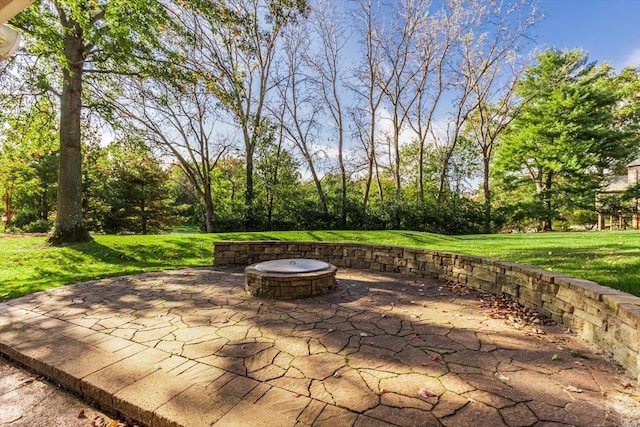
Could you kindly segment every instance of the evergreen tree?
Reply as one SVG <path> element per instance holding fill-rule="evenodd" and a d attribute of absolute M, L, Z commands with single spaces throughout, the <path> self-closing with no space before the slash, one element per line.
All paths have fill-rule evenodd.
<path fill-rule="evenodd" d="M 529 68 L 517 84 L 516 92 L 523 102 L 517 117 L 510 124 L 503 142 L 497 154 L 496 170 L 518 183 L 531 183 L 535 188 L 535 198 L 538 207 L 531 212 L 531 217 L 539 219 L 543 230 L 552 230 L 552 219 L 557 217 L 559 208 L 583 200 L 594 201 L 593 196 L 601 178 L 601 171 L 615 160 L 627 158 L 635 148 L 633 143 L 615 123 L 616 110 L 621 100 L 619 81 L 609 66 L 589 63 L 587 55 L 580 50 L 564 51 L 550 49 L 537 56 L 537 64 Z"/>
<path fill-rule="evenodd" d="M 122 143 L 114 143 L 109 147 L 110 159 L 109 190 L 110 198 L 109 203 L 110 209 L 105 222 L 106 232 L 129 232 L 145 234 L 159 231 L 175 223 L 175 219 L 173 215 L 171 193 L 168 186 L 169 173 L 162 168 L 159 161 L 143 146 L 130 147 Z"/>

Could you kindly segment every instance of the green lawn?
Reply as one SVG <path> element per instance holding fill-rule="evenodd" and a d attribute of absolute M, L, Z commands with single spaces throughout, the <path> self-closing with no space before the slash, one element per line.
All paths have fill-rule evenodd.
<path fill-rule="evenodd" d="M 498 235 L 449 236 L 407 231 L 309 231 L 305 232 L 277 232 L 205 234 L 180 234 L 141 236 L 95 236 L 94 242 L 61 248 L 46 247 L 45 237 L 0 237 L 0 301 L 13 298 L 47 288 L 103 277 L 185 267 L 212 265 L 212 246 L 215 241 L 228 240 L 298 240 L 355 242 L 409 246 L 494 257 L 528 264 L 590 280 L 640 296 L 640 232 L 633 231 L 617 232 L 553 233 Z"/>

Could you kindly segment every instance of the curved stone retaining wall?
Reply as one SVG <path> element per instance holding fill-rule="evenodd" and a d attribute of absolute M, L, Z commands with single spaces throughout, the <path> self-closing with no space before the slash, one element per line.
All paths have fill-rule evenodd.
<path fill-rule="evenodd" d="M 217 242 L 214 247 L 214 265 L 247 265 L 268 260 L 287 258 L 314 258 L 341 267 L 393 272 L 460 283 L 479 290 L 496 294 L 506 294 L 518 299 L 521 303 L 569 327 L 585 339 L 596 344 L 609 353 L 625 368 L 630 375 L 640 380 L 640 298 L 588 281 L 554 273 L 535 267 L 489 258 L 407 247 L 343 243 L 273 241 Z"/>

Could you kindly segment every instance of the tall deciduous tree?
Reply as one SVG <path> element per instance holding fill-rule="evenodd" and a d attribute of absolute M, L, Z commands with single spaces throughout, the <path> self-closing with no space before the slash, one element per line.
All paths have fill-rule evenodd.
<path fill-rule="evenodd" d="M 381 51 L 377 33 L 380 17 L 381 2 L 377 0 L 358 0 L 358 6 L 354 14 L 356 18 L 356 28 L 362 40 L 362 50 L 363 60 L 356 72 L 356 83 L 351 86 L 360 99 L 360 105 L 355 106 L 351 111 L 351 115 L 356 128 L 357 139 L 361 142 L 366 153 L 366 166 L 367 170 L 362 201 L 362 212 L 366 211 L 369 199 L 371 185 L 375 176 L 381 202 L 384 197 L 383 187 L 381 182 L 376 151 L 379 113 L 383 97 L 383 93 L 378 84 L 378 66 L 381 60 Z"/>
<path fill-rule="evenodd" d="M 414 80 L 420 78 L 422 58 L 418 59 L 417 54 L 421 34 L 425 31 L 429 20 L 429 2 L 421 0 L 403 0 L 390 24 L 391 29 L 388 34 L 382 34 L 377 42 L 380 46 L 381 56 L 381 61 L 375 74 L 378 85 L 383 93 L 390 116 L 391 130 L 388 138 L 390 143 L 389 152 L 390 163 L 389 168 L 393 176 L 398 199 L 401 195 L 400 147 L 400 136 L 405 127 L 411 111 L 419 96 L 419 91 L 412 91 Z"/>
<path fill-rule="evenodd" d="M 344 229 L 347 225 L 347 182 L 348 178 L 345 163 L 345 149 L 347 133 L 345 82 L 346 45 L 351 36 L 347 28 L 347 22 L 340 12 L 338 1 L 334 0 L 318 1 L 311 15 L 311 20 L 314 34 L 320 42 L 317 50 L 310 52 L 306 58 L 315 72 L 314 82 L 319 88 L 324 107 L 330 118 L 330 131 L 337 143 L 337 156 L 341 187 L 340 194 L 340 224 Z"/>
<path fill-rule="evenodd" d="M 277 72 L 277 89 L 280 105 L 273 113 L 282 128 L 283 136 L 297 148 L 304 159 L 315 185 L 320 205 L 324 215 L 328 216 L 327 198 L 322 185 L 322 178 L 318 170 L 317 161 L 317 153 L 314 148 L 314 143 L 318 141 L 319 117 L 322 104 L 316 94 L 312 79 L 308 75 L 309 70 L 305 61 L 305 52 L 309 51 L 311 44 L 305 29 L 299 26 L 286 32 L 283 45 L 283 61 L 281 69 Z"/>
<path fill-rule="evenodd" d="M 254 154 L 261 135 L 261 128 L 267 125 L 266 116 L 266 105 L 268 92 L 273 88 L 272 75 L 272 67 L 283 28 L 299 19 L 306 13 L 307 0 L 231 0 L 218 4 L 207 2 L 194 2 L 193 18 L 188 29 L 196 36 L 196 46 L 201 52 L 197 63 L 188 64 L 207 81 L 209 89 L 217 98 L 221 106 L 229 112 L 234 122 L 239 128 L 244 148 L 246 173 L 245 192 L 245 227 L 251 229 L 255 221 L 253 217 L 254 191 Z M 209 13 L 213 6 L 219 13 Z"/>
<path fill-rule="evenodd" d="M 517 117 L 511 122 L 508 132 L 498 152 L 497 166 L 499 170 L 534 186 L 538 203 L 537 215 L 543 230 L 551 230 L 556 208 L 562 203 L 576 199 L 594 190 L 599 181 L 598 173 L 615 159 L 627 158 L 634 149 L 634 141 L 625 137 L 614 121 L 620 101 L 619 80 L 608 65 L 597 66 L 589 62 L 586 54 L 579 50 L 565 51 L 550 49 L 537 56 L 537 64 L 529 68 L 519 82 L 515 91 L 524 101 Z"/>
<path fill-rule="evenodd" d="M 215 132 L 218 125 L 218 117 L 215 98 L 199 80 L 183 81 L 178 84 L 151 79 L 135 80 L 130 81 L 116 103 L 118 115 L 122 117 L 125 123 L 138 129 L 144 134 L 147 142 L 176 159 L 180 168 L 188 179 L 192 188 L 203 203 L 204 211 L 204 228 L 207 233 L 214 232 L 213 226 L 215 207 L 212 195 L 211 175 L 219 160 L 229 147 L 228 143 Z"/>
<path fill-rule="evenodd" d="M 45 76 L 39 76 L 38 81 L 49 89 L 56 90 L 60 98 L 60 152 L 56 222 L 54 231 L 49 240 L 53 244 L 64 244 L 89 240 L 89 236 L 83 220 L 82 205 L 82 182 L 81 129 L 83 98 L 88 80 L 97 79 L 105 73 L 127 74 L 164 71 L 175 61 L 161 44 L 162 36 L 167 29 L 170 15 L 164 3 L 156 0 L 146 1 L 120 0 L 50 0 L 40 2 L 29 8 L 15 18 L 13 24 L 22 29 L 29 39 L 28 52 L 45 60 L 54 61 L 60 73 L 61 82 L 52 80 Z"/>

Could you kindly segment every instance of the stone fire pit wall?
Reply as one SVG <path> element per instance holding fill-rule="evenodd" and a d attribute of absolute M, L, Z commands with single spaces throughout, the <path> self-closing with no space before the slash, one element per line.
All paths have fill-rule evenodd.
<path fill-rule="evenodd" d="M 539 268 L 490 258 L 414 248 L 392 246 L 345 243 L 271 241 L 243 242 L 216 243 L 214 247 L 214 266 L 247 265 L 268 260 L 288 258 L 308 258 L 321 260 L 340 267 L 392 272 L 421 277 L 432 277 L 440 280 L 457 282 L 478 290 L 495 294 L 506 294 L 518 299 L 521 303 L 569 327 L 587 341 L 594 343 L 610 354 L 626 369 L 629 374 L 640 381 L 640 298 L 588 281 L 550 272 Z"/>

